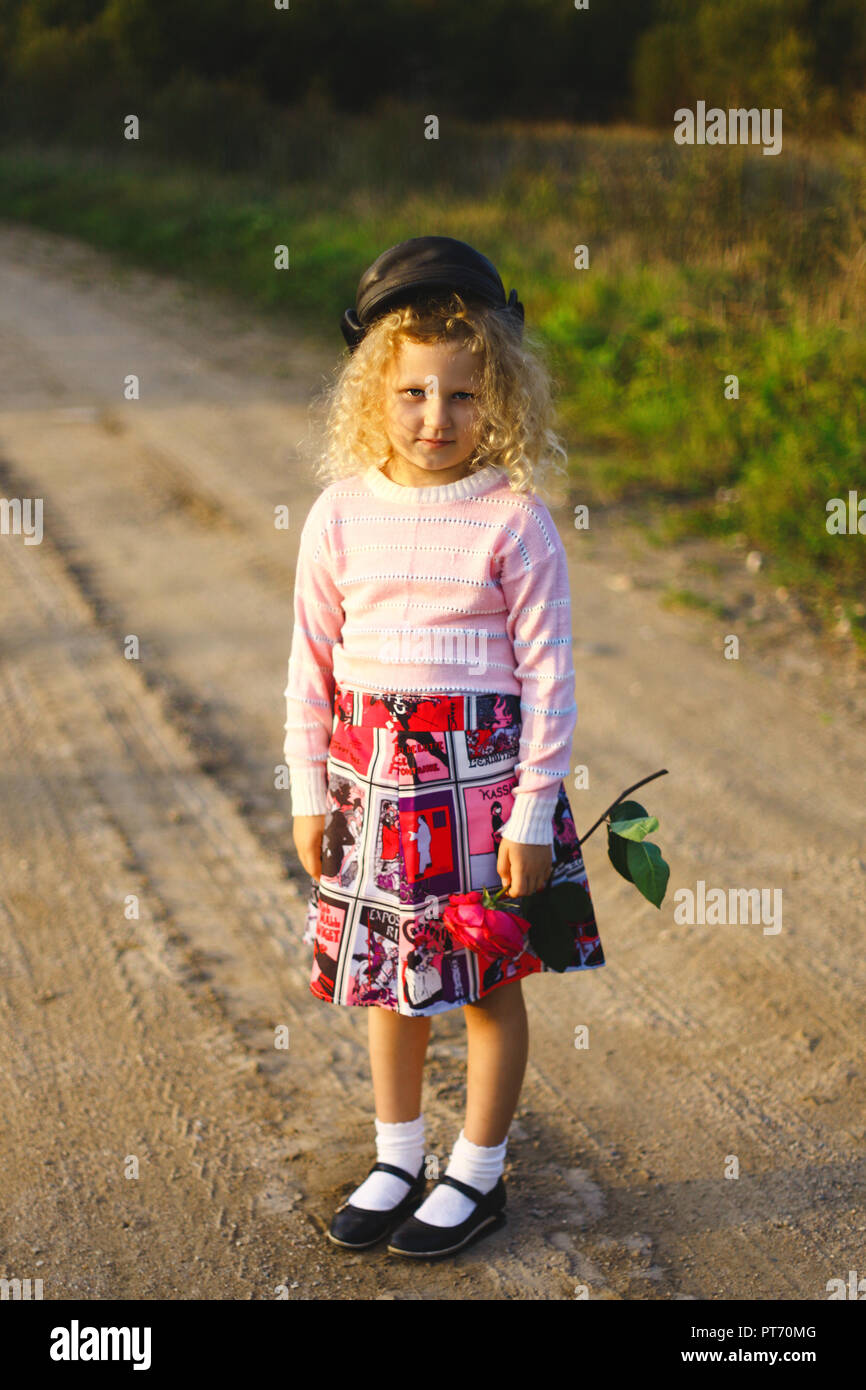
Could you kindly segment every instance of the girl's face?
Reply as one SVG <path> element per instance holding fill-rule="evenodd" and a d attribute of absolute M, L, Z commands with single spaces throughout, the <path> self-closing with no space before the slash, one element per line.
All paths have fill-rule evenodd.
<path fill-rule="evenodd" d="M 445 484 L 463 478 L 468 471 L 467 464 L 478 442 L 481 426 L 475 395 L 478 360 L 466 346 L 458 348 L 446 343 L 418 343 L 403 339 L 385 386 L 384 417 L 391 453 L 383 471 L 393 481 L 407 485 L 422 486 L 431 482 L 431 474 L 435 474 L 435 482 Z"/>

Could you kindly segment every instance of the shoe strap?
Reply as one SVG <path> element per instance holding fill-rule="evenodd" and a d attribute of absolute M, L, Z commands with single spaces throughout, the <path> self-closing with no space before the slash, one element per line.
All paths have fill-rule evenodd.
<path fill-rule="evenodd" d="M 458 1190 L 477 1203 L 483 1202 L 489 1197 L 490 1193 L 483 1193 L 478 1189 L 455 1178 L 446 1173 L 439 1178 L 437 1182 L 447 1184 Z"/>
<path fill-rule="evenodd" d="M 370 1174 L 377 1171 L 381 1171 L 389 1173 L 402 1179 L 412 1186 L 417 1180 L 418 1175 L 413 1176 L 405 1170 L 395 1165 L 380 1161 L 375 1163 L 370 1170 Z"/>

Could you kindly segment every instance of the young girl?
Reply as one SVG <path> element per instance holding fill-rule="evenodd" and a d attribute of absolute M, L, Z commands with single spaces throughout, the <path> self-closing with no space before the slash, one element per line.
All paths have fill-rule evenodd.
<path fill-rule="evenodd" d="M 366 1249 L 390 1232 L 391 1253 L 428 1258 L 452 1253 L 504 1223 L 506 1139 L 523 1081 L 529 1039 L 521 979 L 549 968 L 530 950 L 510 959 L 460 948 L 441 920 L 450 895 L 503 887 L 512 900 L 541 890 L 550 879 L 588 884 L 565 787 L 576 715 L 569 590 L 565 551 L 549 512 L 531 487 L 562 447 L 552 429 L 549 381 L 538 356 L 523 344 L 523 309 L 513 289 L 508 301 L 495 266 L 472 247 L 447 237 L 418 237 L 386 250 L 360 278 L 355 311 L 347 310 L 340 325 L 351 350 L 332 391 L 323 474 L 331 479 L 305 519 L 298 555 L 284 753 L 291 777 L 294 840 L 301 863 L 313 879 L 305 940 L 314 947 L 310 991 L 328 1003 L 368 1007 L 377 1161 L 333 1217 L 329 1238 L 346 1249 Z M 432 1014 L 463 1007 L 468 1037 L 467 1114 L 445 1172 L 426 1197 L 422 1080 Z M 573 973 L 605 964 L 592 913 L 574 925 Z"/>

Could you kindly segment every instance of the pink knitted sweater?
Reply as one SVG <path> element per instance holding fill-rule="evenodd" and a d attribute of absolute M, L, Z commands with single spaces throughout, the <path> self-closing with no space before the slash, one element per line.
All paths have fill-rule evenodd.
<path fill-rule="evenodd" d="M 514 807 L 501 835 L 517 843 L 552 844 L 553 814 L 561 780 L 569 777 L 571 742 L 576 720 L 569 585 L 564 548 L 548 510 L 535 494 L 513 492 L 503 469 L 491 464 L 454 483 L 415 487 L 394 483 L 375 466 L 327 486 L 310 509 L 302 530 L 297 562 L 292 646 L 288 664 L 284 757 L 290 773 L 293 816 L 326 814 L 326 762 L 332 729 L 334 683 L 371 692 L 492 692 L 519 695 L 522 725 Z"/>

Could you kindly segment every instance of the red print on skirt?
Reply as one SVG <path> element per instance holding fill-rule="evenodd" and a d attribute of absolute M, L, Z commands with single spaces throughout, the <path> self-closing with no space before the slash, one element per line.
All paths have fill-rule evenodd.
<path fill-rule="evenodd" d="M 506 982 L 550 969 L 529 949 L 516 960 L 489 958 L 456 945 L 440 918 L 451 894 L 501 886 L 496 869 L 501 832 L 512 811 L 521 728 L 519 696 L 508 694 L 375 694 L 337 687 L 328 762 L 328 808 L 322 844 L 322 875 L 310 894 L 305 940 L 315 948 L 309 989 L 320 999 L 349 1006 L 377 1005 L 406 1015 L 425 1016 L 473 1003 Z M 564 784 L 560 782 L 559 797 L 551 816 L 553 883 L 570 880 L 590 889 Z M 597 968 L 606 963 L 592 910 L 588 918 L 574 923 L 574 956 L 565 973 Z"/>

